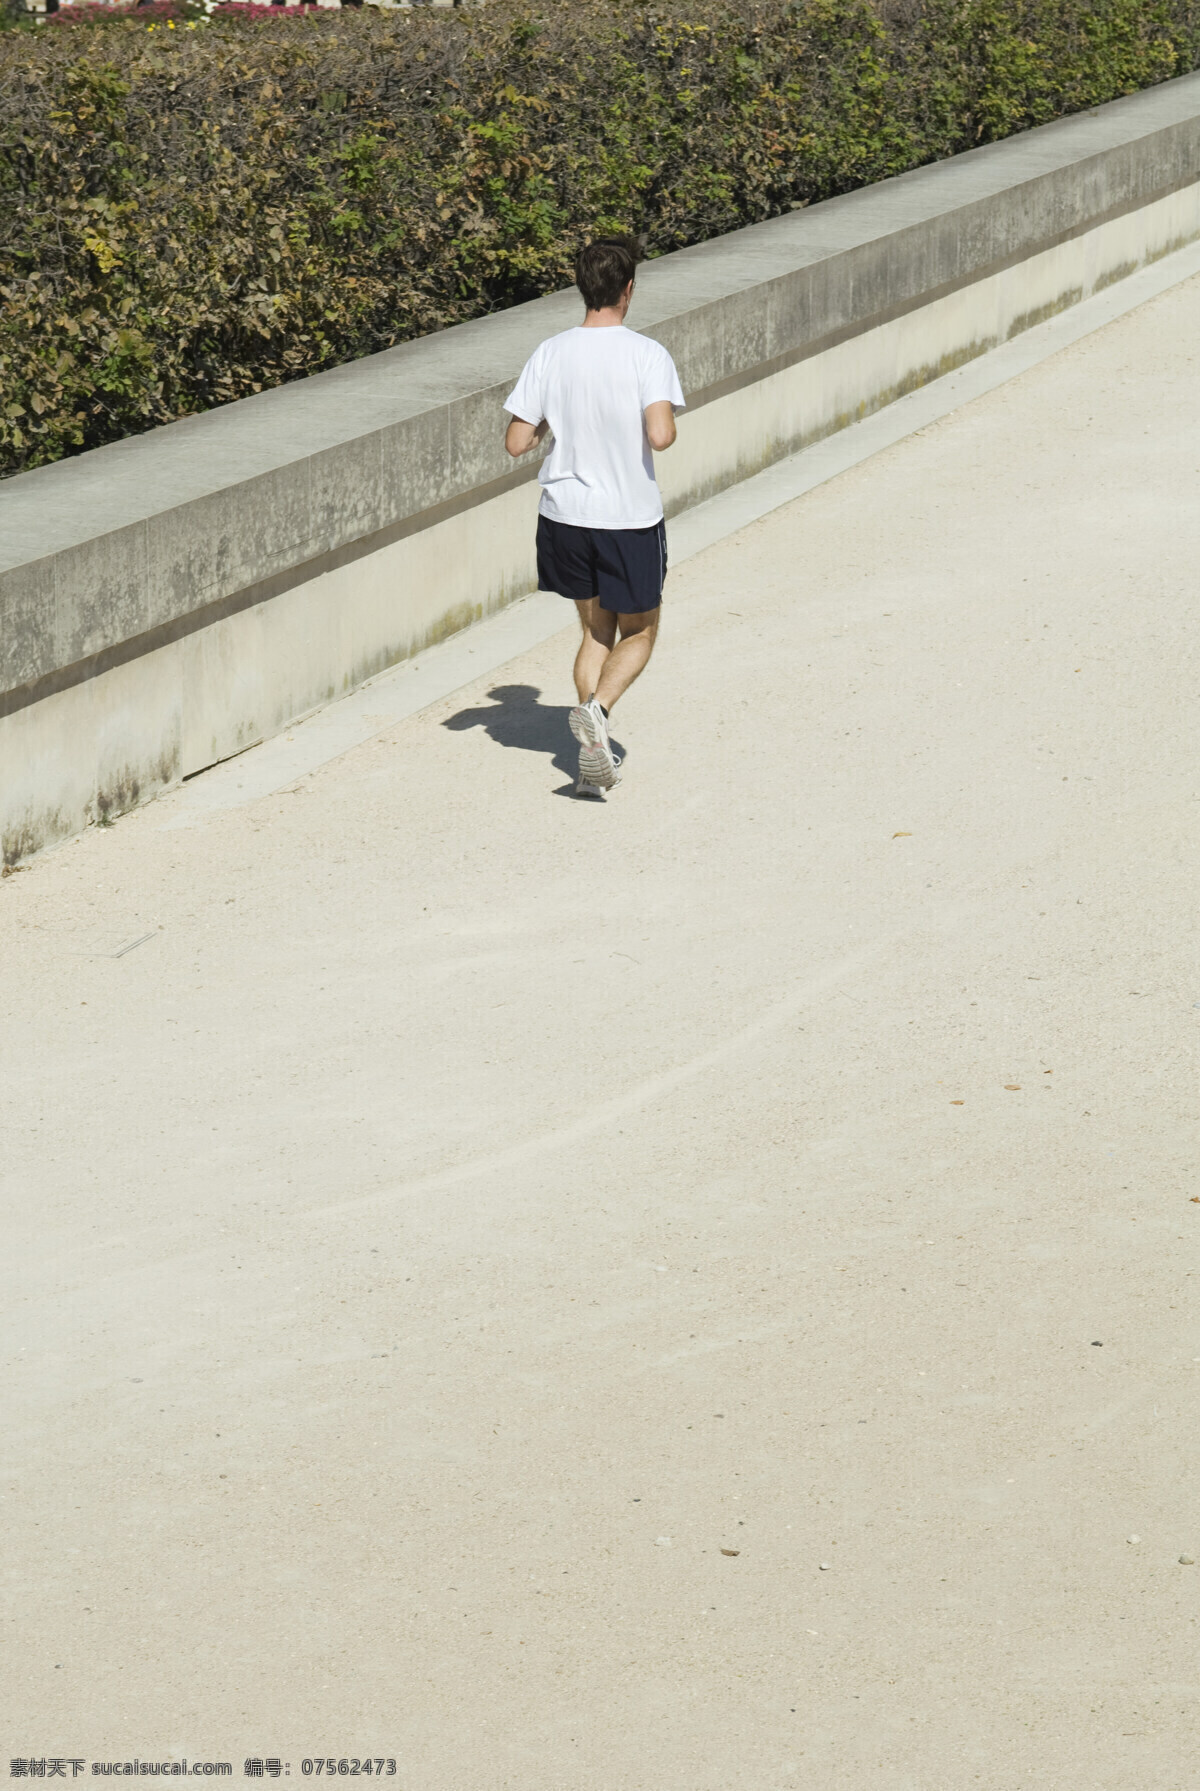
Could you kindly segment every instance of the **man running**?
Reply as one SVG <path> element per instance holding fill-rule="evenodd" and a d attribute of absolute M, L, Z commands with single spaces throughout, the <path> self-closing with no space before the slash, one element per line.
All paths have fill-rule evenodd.
<path fill-rule="evenodd" d="M 580 750 L 576 795 L 600 798 L 621 781 L 607 732 L 610 710 L 648 663 L 656 636 L 667 558 L 663 511 L 650 450 L 667 450 L 676 440 L 675 413 L 685 407 L 678 375 L 669 353 L 657 342 L 623 327 L 632 298 L 639 249 L 630 238 L 612 238 L 592 242 L 577 255 L 574 276 L 587 310 L 582 324 L 544 341 L 530 358 L 503 408 L 512 415 L 504 441 L 514 459 L 534 449 L 551 432 L 554 446 L 540 470 L 541 495 L 537 533 L 538 588 L 575 600 L 584 633 L 573 668 L 579 702 L 568 718 Z"/>

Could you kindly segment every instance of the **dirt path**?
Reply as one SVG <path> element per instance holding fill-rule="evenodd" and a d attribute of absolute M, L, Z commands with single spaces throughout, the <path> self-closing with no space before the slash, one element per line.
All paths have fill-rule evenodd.
<path fill-rule="evenodd" d="M 42 858 L 3 885 L 3 1526 L 7 1594 L 0 1745 L 14 1758 L 246 1760 L 395 1759 L 397 1791 L 1186 1791 L 1196 1770 L 1200 1561 L 1197 1479 L 1197 850 L 1196 595 L 1200 540 L 1199 284 L 1194 280 L 692 561 L 674 576 L 658 660 L 617 714 L 628 776 L 603 809 L 568 801 L 567 634 L 272 796 L 172 831 L 174 796 Z"/>

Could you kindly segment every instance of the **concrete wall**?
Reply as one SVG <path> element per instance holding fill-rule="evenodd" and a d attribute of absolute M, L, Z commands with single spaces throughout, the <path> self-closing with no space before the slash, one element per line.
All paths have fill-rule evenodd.
<path fill-rule="evenodd" d="M 536 342 L 579 319 L 574 292 L 553 296 L 6 482 L 0 489 L 0 840 L 8 863 L 254 743 L 385 667 L 508 602 L 533 584 L 534 464 L 516 469 L 503 453 L 501 400 Z M 677 445 L 659 465 L 669 515 L 856 419 L 1200 235 L 1200 76 L 1190 76 L 1099 110 L 653 262 L 641 272 L 633 322 L 672 350 L 690 400 Z"/>

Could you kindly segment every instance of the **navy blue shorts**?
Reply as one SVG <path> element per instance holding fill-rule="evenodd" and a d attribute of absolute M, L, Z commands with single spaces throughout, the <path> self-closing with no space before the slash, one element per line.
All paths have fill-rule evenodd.
<path fill-rule="evenodd" d="M 536 540 L 538 588 L 581 602 L 597 596 L 602 608 L 619 613 L 643 613 L 659 607 L 668 562 L 664 521 L 643 529 L 610 530 L 569 525 L 539 515 Z"/>

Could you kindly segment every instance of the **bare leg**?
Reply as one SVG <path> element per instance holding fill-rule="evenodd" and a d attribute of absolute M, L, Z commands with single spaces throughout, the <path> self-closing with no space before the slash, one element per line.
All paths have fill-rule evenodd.
<path fill-rule="evenodd" d="M 656 609 L 646 612 L 616 615 L 603 611 L 598 612 L 619 626 L 621 639 L 605 657 L 595 689 L 597 698 L 603 708 L 609 711 L 644 669 L 650 658 L 656 638 L 660 611 Z"/>
<path fill-rule="evenodd" d="M 584 634 L 574 664 L 574 678 L 580 704 L 585 703 L 596 690 L 604 667 L 616 638 L 616 615 L 600 608 L 596 598 L 575 602 Z"/>

